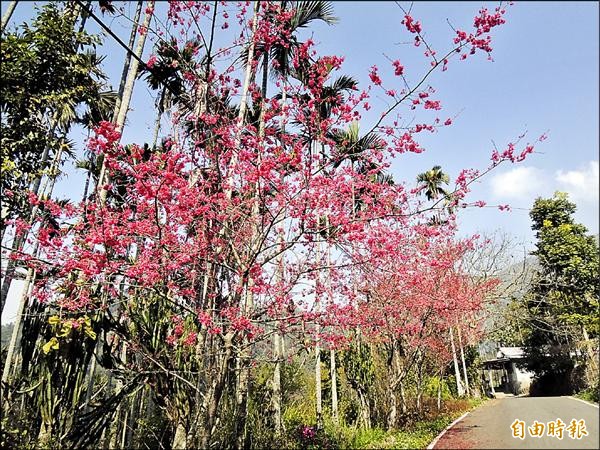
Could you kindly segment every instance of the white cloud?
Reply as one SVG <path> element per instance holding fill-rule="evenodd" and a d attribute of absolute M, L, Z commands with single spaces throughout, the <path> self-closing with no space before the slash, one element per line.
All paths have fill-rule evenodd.
<path fill-rule="evenodd" d="M 573 170 L 567 171 L 559 170 L 556 172 L 555 179 L 558 184 L 558 190 L 565 191 L 569 193 L 571 199 L 575 201 L 593 201 L 597 202 L 599 198 L 599 161 L 590 161 L 587 165 L 579 170 Z"/>
<path fill-rule="evenodd" d="M 547 178 L 544 174 L 543 170 L 533 167 L 517 167 L 506 172 L 495 175 L 491 180 L 492 193 L 496 198 L 515 199 L 531 198 L 533 196 L 539 195 L 542 191 L 546 191 L 546 182 Z"/>
<path fill-rule="evenodd" d="M 499 203 L 509 203 L 512 207 L 529 209 L 536 197 L 550 198 L 555 191 L 567 192 L 571 201 L 577 204 L 577 211 L 575 215 L 576 221 L 585 224 L 592 233 L 598 233 L 599 223 L 599 160 L 593 160 L 574 169 L 562 169 L 553 172 L 535 167 L 515 167 L 503 173 L 497 174 L 490 179 L 491 193 L 493 198 Z"/>

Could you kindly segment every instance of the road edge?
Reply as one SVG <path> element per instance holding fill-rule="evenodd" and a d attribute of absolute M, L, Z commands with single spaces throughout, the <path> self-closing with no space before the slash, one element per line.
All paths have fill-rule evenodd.
<path fill-rule="evenodd" d="M 445 435 L 448 430 L 454 426 L 460 421 L 464 419 L 470 412 L 471 411 L 467 411 L 461 416 L 455 420 L 444 429 L 441 433 L 437 435 L 434 439 L 426 448 L 426 450 L 432 450 L 441 438 Z"/>
<path fill-rule="evenodd" d="M 600 407 L 599 405 L 582 399 L 572 396 L 568 396 L 566 397 L 578 401 L 600 409 Z"/>

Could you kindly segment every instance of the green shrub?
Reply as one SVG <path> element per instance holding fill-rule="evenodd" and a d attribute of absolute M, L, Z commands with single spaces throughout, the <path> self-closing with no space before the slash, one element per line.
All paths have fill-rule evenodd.
<path fill-rule="evenodd" d="M 437 398 L 438 390 L 440 384 L 440 380 L 438 376 L 434 377 L 429 377 L 426 379 L 424 393 L 428 396 L 433 398 Z M 441 384 L 441 399 L 446 400 L 452 398 L 452 395 L 446 380 L 442 379 Z"/>
<path fill-rule="evenodd" d="M 600 382 L 599 382 L 594 386 L 590 387 L 580 392 L 576 395 L 577 397 L 587 401 L 598 403 L 599 403 L 600 389 Z"/>

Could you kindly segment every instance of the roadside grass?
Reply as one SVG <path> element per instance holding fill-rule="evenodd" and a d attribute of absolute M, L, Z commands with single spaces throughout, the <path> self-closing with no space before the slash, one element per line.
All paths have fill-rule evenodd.
<path fill-rule="evenodd" d="M 448 402 L 440 415 L 432 415 L 426 419 L 415 422 L 399 430 L 387 431 L 379 428 L 367 429 L 345 429 L 345 436 L 340 440 L 346 443 L 346 448 L 361 449 L 425 449 L 435 437 L 451 423 L 463 414 L 483 403 L 486 399 L 462 399 Z"/>
<path fill-rule="evenodd" d="M 599 403 L 599 392 L 600 386 L 598 385 L 591 387 L 574 395 L 575 398 L 576 397 L 583 400 L 597 404 Z"/>

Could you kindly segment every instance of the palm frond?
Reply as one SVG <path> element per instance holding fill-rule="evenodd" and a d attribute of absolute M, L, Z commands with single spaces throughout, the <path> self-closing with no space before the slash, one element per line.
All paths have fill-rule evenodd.
<path fill-rule="evenodd" d="M 347 75 L 343 75 L 336 79 L 331 87 L 335 92 L 340 93 L 343 91 L 351 91 L 357 89 L 358 83 L 355 79 Z"/>
<path fill-rule="evenodd" d="M 271 73 L 271 77 L 282 76 L 287 76 L 291 74 L 291 68 L 290 63 L 293 59 L 297 47 L 297 43 L 293 35 L 289 46 L 277 45 L 272 46 L 270 54 L 270 59 L 274 62 Z"/>
<path fill-rule="evenodd" d="M 111 119 L 117 99 L 117 92 L 110 90 L 98 92 L 94 99 L 90 101 L 87 110 L 78 121 L 83 124 L 88 125 L 95 125 L 102 121 L 107 121 Z"/>
<path fill-rule="evenodd" d="M 417 176 L 417 182 L 423 184 L 425 189 L 424 193 L 428 200 L 432 200 L 437 198 L 441 194 L 446 198 L 448 194 L 442 187 L 443 184 L 448 184 L 450 180 L 448 175 L 443 172 L 441 166 L 437 165 L 431 169 Z"/>
<path fill-rule="evenodd" d="M 75 168 L 80 169 L 87 171 L 90 171 L 92 167 L 92 163 L 90 160 L 84 159 L 77 159 L 75 163 Z"/>
<path fill-rule="evenodd" d="M 377 133 L 372 132 L 360 137 L 359 125 L 357 121 L 353 121 L 345 131 L 337 130 L 330 134 L 329 138 L 333 141 L 337 151 L 338 159 L 332 167 L 337 168 L 346 159 L 353 161 L 358 161 L 361 154 L 371 149 L 378 149 L 382 148 L 382 141 L 380 137 Z"/>
<path fill-rule="evenodd" d="M 291 20 L 291 24 L 292 30 L 308 26 L 313 21 L 320 20 L 329 25 L 336 24 L 339 20 L 334 14 L 333 2 L 323 1 L 310 1 L 304 2 L 298 1 L 293 4 L 294 14 Z"/>

